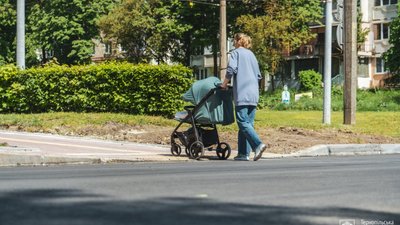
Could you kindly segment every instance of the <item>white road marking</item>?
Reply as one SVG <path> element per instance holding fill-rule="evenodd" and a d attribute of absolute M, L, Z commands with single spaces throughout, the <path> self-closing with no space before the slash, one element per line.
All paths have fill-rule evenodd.
<path fill-rule="evenodd" d="M 67 147 L 71 147 L 84 148 L 91 149 L 104 150 L 118 152 L 124 152 L 126 153 L 127 151 L 140 153 L 139 151 L 125 150 L 119 150 L 112 148 L 98 147 L 81 145 L 71 144 L 65 144 L 50 142 L 39 141 L 29 140 L 23 140 L 19 139 L 7 138 L 0 137 L 0 140 L 12 141 L 28 143 L 42 144 L 60 146 Z"/>

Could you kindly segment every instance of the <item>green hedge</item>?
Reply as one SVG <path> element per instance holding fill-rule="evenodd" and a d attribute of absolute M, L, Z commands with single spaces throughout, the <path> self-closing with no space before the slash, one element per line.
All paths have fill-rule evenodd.
<path fill-rule="evenodd" d="M 0 67 L 0 113 L 33 113 L 69 111 L 78 112 L 118 112 L 125 113 L 169 116 L 181 108 L 184 103 L 181 99 L 182 94 L 193 84 L 191 69 L 181 66 L 155 65 L 135 65 L 127 63 L 109 63 L 104 64 L 85 66 L 59 66 L 55 65 L 42 68 L 35 68 L 21 71 L 12 66 L 6 66 Z"/>

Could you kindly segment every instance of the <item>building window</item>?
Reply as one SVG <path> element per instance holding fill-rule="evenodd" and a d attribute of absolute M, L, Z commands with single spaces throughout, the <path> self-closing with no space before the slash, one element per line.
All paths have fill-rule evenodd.
<path fill-rule="evenodd" d="M 358 60 L 358 64 L 357 71 L 358 77 L 369 78 L 369 58 L 361 57 L 359 57 Z"/>
<path fill-rule="evenodd" d="M 47 50 L 46 49 L 45 54 L 46 59 L 52 59 L 54 56 L 54 51 L 52 50 Z"/>
<path fill-rule="evenodd" d="M 385 68 L 385 63 L 383 58 L 376 58 L 376 73 L 383 73 L 387 72 Z"/>
<path fill-rule="evenodd" d="M 92 45 L 92 55 L 95 55 L 96 53 L 96 45 L 94 42 Z"/>
<path fill-rule="evenodd" d="M 381 23 L 379 24 L 374 24 L 375 41 L 376 40 L 378 40 L 389 39 L 390 31 L 390 27 L 389 23 Z"/>
<path fill-rule="evenodd" d="M 204 47 L 202 46 L 196 46 L 193 51 L 194 55 L 204 55 Z"/>
<path fill-rule="evenodd" d="M 105 54 L 111 54 L 112 52 L 112 48 L 111 43 L 105 43 Z"/>
<path fill-rule="evenodd" d="M 398 0 L 375 0 L 375 6 L 381 6 L 390 5 L 394 5 L 398 3 Z"/>
<path fill-rule="evenodd" d="M 126 53 L 127 52 L 125 48 L 120 44 L 118 44 L 117 47 L 118 47 L 118 51 L 122 53 Z"/>
<path fill-rule="evenodd" d="M 207 78 L 208 78 L 208 69 L 206 68 L 202 69 L 195 69 L 195 79 L 197 80 L 201 80 Z"/>
<path fill-rule="evenodd" d="M 200 79 L 199 75 L 199 71 L 198 67 L 195 66 L 193 70 L 193 74 L 195 79 L 198 80 Z"/>

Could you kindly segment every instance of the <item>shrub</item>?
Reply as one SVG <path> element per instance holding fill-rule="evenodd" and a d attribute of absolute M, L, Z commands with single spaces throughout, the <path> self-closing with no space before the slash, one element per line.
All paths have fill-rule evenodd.
<path fill-rule="evenodd" d="M 300 71 L 299 74 L 300 81 L 301 85 L 301 87 L 304 91 L 308 91 L 316 89 L 321 89 L 322 77 L 323 76 L 319 73 L 313 70 L 307 70 L 303 71 Z"/>
<path fill-rule="evenodd" d="M 359 90 L 357 93 L 357 110 L 360 111 L 400 111 L 400 91 L 391 90 Z"/>
<path fill-rule="evenodd" d="M 193 81 L 191 70 L 182 66 L 154 65 L 135 65 L 127 63 L 110 63 L 101 65 L 79 66 L 64 66 L 52 65 L 48 67 L 31 69 L 20 71 L 8 68 L 0 68 L 0 96 L 2 103 L 0 112 L 29 113 L 37 113 L 53 111 L 94 112 L 120 112 L 125 113 L 169 116 L 182 107 L 184 103 L 181 96 L 190 86 Z"/>
<path fill-rule="evenodd" d="M 323 106 L 323 102 L 322 99 L 318 98 L 315 98 L 303 97 L 293 105 L 293 109 L 298 110 L 302 110 L 306 111 L 313 110 L 322 110 Z"/>

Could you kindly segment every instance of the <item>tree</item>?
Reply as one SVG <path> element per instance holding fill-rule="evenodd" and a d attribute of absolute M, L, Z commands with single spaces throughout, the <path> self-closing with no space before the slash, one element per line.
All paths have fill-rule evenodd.
<path fill-rule="evenodd" d="M 256 16 L 252 15 L 246 15 L 242 16 L 237 19 L 237 24 L 242 30 L 250 35 L 253 40 L 253 49 L 263 69 L 269 71 L 273 76 L 283 59 L 282 52 L 295 49 L 306 43 L 316 35 L 310 32 L 309 24 L 319 22 L 322 16 L 322 8 L 320 4 L 320 0 L 270 0 L 265 2 L 263 6 L 264 14 Z"/>
<path fill-rule="evenodd" d="M 16 0 L 0 0 L 0 53 L 0 65 L 11 63 L 15 63 L 16 61 Z M 26 66 L 31 66 L 37 63 L 37 58 L 35 52 L 35 48 L 33 45 L 32 39 L 27 35 L 25 44 L 26 50 Z"/>
<path fill-rule="evenodd" d="M 391 22 L 390 27 L 390 35 L 389 42 L 391 45 L 390 49 L 384 54 L 385 64 L 386 68 L 388 68 L 392 76 L 391 78 L 387 79 L 387 83 L 397 86 L 400 85 L 400 7 L 399 5 L 398 16 Z"/>
<path fill-rule="evenodd" d="M 35 1 L 31 0 L 30 12 L 28 18 L 28 25 L 32 40 L 35 40 L 36 44 L 43 54 L 43 62 L 47 62 L 46 52 L 51 51 L 58 62 L 68 64 L 80 64 L 90 62 L 91 55 L 93 52 L 93 44 L 92 39 L 99 35 L 98 27 L 96 26 L 96 22 L 99 17 L 109 11 L 115 1 L 111 0 L 54 0 L 50 1 L 38 0 Z"/>
<path fill-rule="evenodd" d="M 187 1 L 175 0 L 154 0 L 150 1 L 138 0 L 125 0 L 108 15 L 101 19 L 99 25 L 104 32 L 106 39 L 114 39 L 124 47 L 127 52 L 128 60 L 136 62 L 147 62 L 151 59 L 162 62 L 168 59 L 189 66 L 192 55 L 203 54 L 202 49 L 210 46 L 214 56 L 214 63 L 217 67 L 217 60 L 219 49 L 219 0 L 196 1 L 191 4 Z M 232 34 L 232 31 L 236 30 L 235 21 L 238 16 L 244 13 L 251 13 L 260 8 L 257 2 L 228 1 L 227 7 L 228 21 L 228 33 Z"/>
<path fill-rule="evenodd" d="M 213 54 L 214 60 L 214 69 L 216 72 L 217 64 L 217 60 L 219 49 L 219 41 L 218 37 L 219 31 L 219 8 L 215 1 L 207 2 L 213 5 L 203 4 L 196 1 L 193 5 L 185 4 L 183 5 L 180 11 L 180 20 L 191 27 L 184 33 L 182 41 L 183 45 L 183 52 L 184 57 L 182 61 L 185 65 L 190 66 L 191 55 L 202 55 L 204 47 L 210 47 Z"/>
<path fill-rule="evenodd" d="M 185 56 L 184 61 L 185 65 L 190 65 L 190 55 L 204 54 L 198 49 L 202 49 L 205 47 L 211 47 L 214 60 L 214 71 L 217 75 L 218 54 L 220 49 L 219 42 L 219 4 L 218 6 L 219 0 L 210 0 L 206 1 L 197 1 L 192 5 L 187 4 L 182 7 L 180 15 L 182 15 L 181 20 L 192 27 L 185 33 L 182 41 L 184 48 Z M 239 31 L 239 27 L 235 25 L 236 19 L 240 16 L 246 14 L 258 15 L 262 10 L 260 1 L 243 0 L 241 1 L 227 1 L 227 29 L 228 37 L 233 37 L 233 34 Z"/>
<path fill-rule="evenodd" d="M 89 62 L 93 49 L 92 39 L 100 34 L 96 25 L 96 21 L 99 16 L 107 13 L 115 0 L 102 0 L 98 1 L 90 0 L 54 0 L 50 1 L 38 0 L 25 0 L 26 8 L 26 34 L 25 38 L 26 42 L 26 65 L 29 67 L 38 63 L 36 51 L 40 49 L 43 54 L 42 64 L 47 61 L 45 52 L 54 52 L 54 55 L 60 63 L 76 64 Z M 6 63 L 15 63 L 16 41 L 16 0 L 0 0 L 0 39 L 0 65 Z"/>
<path fill-rule="evenodd" d="M 106 16 L 102 17 L 98 23 L 104 35 L 104 39 L 111 39 L 122 45 L 127 55 L 128 60 L 138 63 L 144 62 L 148 62 L 153 59 L 162 64 L 171 58 L 179 58 L 179 51 L 177 52 L 181 47 L 181 40 L 184 32 L 189 29 L 189 26 L 178 22 L 180 16 L 178 11 L 182 3 L 178 0 L 165 1 L 159 0 L 123 0 L 121 4 L 116 7 Z"/>
<path fill-rule="evenodd" d="M 16 12 L 12 5 L 10 4 L 8 0 L 0 0 L 0 31 L 1 35 L 0 42 L 0 65 L 13 62 L 15 61 L 15 45 L 11 44 L 14 42 L 16 33 L 15 26 L 16 28 Z"/>

